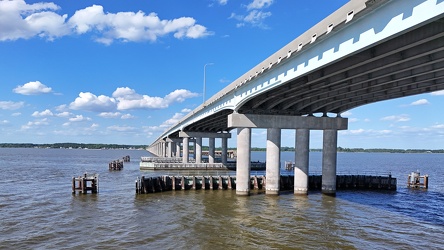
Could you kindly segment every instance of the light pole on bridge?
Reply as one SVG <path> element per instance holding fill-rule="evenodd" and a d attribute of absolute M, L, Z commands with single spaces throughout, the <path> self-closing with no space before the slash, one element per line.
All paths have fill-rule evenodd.
<path fill-rule="evenodd" d="M 205 104 L 206 98 L 206 66 L 212 65 L 215 63 L 208 63 L 204 65 L 204 73 L 203 88 L 203 104 Z"/>

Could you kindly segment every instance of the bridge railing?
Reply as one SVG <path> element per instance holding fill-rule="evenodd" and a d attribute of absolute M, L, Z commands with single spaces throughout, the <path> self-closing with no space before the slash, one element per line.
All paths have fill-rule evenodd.
<path fill-rule="evenodd" d="M 141 157 L 141 161 L 143 162 L 147 162 L 164 163 L 180 163 L 182 162 L 182 158 L 178 157 Z"/>
<path fill-rule="evenodd" d="M 190 169 L 225 169 L 225 166 L 221 163 L 171 163 L 173 162 L 167 163 L 163 163 L 155 162 L 154 164 L 154 168 L 167 169 L 185 169 L 183 168 Z"/>

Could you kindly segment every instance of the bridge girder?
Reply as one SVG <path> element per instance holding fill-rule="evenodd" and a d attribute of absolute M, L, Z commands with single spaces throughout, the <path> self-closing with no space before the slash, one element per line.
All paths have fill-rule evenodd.
<path fill-rule="evenodd" d="M 331 64 L 280 86 L 268 93 L 257 95 L 238 109 L 238 113 L 273 114 L 283 114 L 304 115 L 316 113 L 341 113 L 347 110 L 369 103 L 428 92 L 444 89 L 440 83 L 444 66 L 444 19 L 439 19 L 387 41 L 383 42 L 340 61 Z M 410 86 L 415 86 L 415 82 L 421 88 L 419 92 Z M 439 83 L 433 87 L 434 82 Z M 431 82 L 432 86 L 428 86 Z"/>

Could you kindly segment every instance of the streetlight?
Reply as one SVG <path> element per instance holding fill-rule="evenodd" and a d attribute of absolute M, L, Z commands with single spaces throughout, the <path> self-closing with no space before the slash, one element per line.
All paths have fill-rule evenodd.
<path fill-rule="evenodd" d="M 206 97 L 205 99 L 206 91 L 206 66 L 212 65 L 215 63 L 208 63 L 204 65 L 204 74 L 203 89 L 203 103 L 205 103 Z"/>

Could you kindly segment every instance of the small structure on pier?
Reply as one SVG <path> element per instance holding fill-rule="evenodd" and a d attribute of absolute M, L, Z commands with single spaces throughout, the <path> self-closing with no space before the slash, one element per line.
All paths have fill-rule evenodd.
<path fill-rule="evenodd" d="M 98 174 L 95 174 L 89 175 L 86 173 L 81 176 L 72 178 L 72 193 L 75 194 L 77 190 L 79 193 L 86 194 L 89 190 L 93 193 L 98 193 L 99 188 L 98 187 Z"/>
<path fill-rule="evenodd" d="M 421 176 L 419 171 L 415 172 L 412 172 L 412 173 L 408 175 L 407 186 L 411 188 L 423 188 L 427 189 L 428 187 L 428 175 Z"/>

